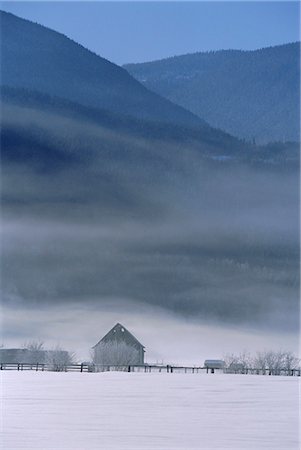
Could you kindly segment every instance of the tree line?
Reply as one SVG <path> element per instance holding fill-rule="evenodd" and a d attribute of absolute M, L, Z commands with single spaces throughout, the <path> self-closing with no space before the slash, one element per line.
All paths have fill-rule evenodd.
<path fill-rule="evenodd" d="M 238 354 L 229 353 L 224 356 L 225 366 L 227 369 L 238 370 L 244 370 L 250 368 L 262 370 L 267 370 L 275 372 L 279 372 L 282 370 L 288 371 L 300 368 L 300 360 L 292 351 L 274 350 L 257 351 L 255 355 L 247 351 L 244 351 Z"/>

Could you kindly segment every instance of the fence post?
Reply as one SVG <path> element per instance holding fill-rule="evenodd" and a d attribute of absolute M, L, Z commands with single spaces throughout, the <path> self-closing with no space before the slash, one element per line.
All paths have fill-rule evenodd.
<path fill-rule="evenodd" d="M 128 368 L 128 372 L 131 372 L 131 366 L 129 364 Z"/>
<path fill-rule="evenodd" d="M 83 363 L 81 363 L 80 370 L 81 374 L 83 371 Z"/>

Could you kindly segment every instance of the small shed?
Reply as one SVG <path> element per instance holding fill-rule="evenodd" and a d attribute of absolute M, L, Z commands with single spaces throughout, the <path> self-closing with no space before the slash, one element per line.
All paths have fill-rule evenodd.
<path fill-rule="evenodd" d="M 223 369 L 225 366 L 225 361 L 221 360 L 205 360 L 204 365 L 205 368 L 210 369 Z"/>
<path fill-rule="evenodd" d="M 144 365 L 144 359 L 145 347 L 137 340 L 135 336 L 131 333 L 121 324 L 117 323 L 93 348 L 93 360 L 94 364 L 115 366 L 126 365 Z"/>

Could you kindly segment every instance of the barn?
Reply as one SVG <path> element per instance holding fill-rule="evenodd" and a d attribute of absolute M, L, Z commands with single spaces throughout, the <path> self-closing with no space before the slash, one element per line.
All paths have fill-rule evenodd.
<path fill-rule="evenodd" d="M 34 349 L 22 348 L 0 348 L 0 363 L 11 364 L 68 364 L 70 359 L 69 353 L 66 351 L 58 349 L 54 350 Z"/>
<path fill-rule="evenodd" d="M 23 348 L 1 348 L 0 351 L 0 362 L 3 363 L 12 364 L 27 363 L 31 363 L 33 362 L 32 353 L 30 350 Z M 44 360 L 44 356 L 43 354 L 43 358 Z"/>
<path fill-rule="evenodd" d="M 94 364 L 115 366 L 120 365 L 144 365 L 144 356 L 145 348 L 124 326 L 118 323 L 92 348 L 93 352 L 93 360 Z"/>

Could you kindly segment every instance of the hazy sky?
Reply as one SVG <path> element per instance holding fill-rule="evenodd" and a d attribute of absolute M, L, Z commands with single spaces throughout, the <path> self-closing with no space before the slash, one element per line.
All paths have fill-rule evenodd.
<path fill-rule="evenodd" d="M 104 57 L 118 64 L 133 62 L 141 62 L 191 52 L 232 48 L 239 49 L 253 49 L 295 41 L 299 40 L 299 2 L 67 2 L 26 2 L 1 2 L 1 8 L 12 13 L 39 23 L 63 33 Z"/>

